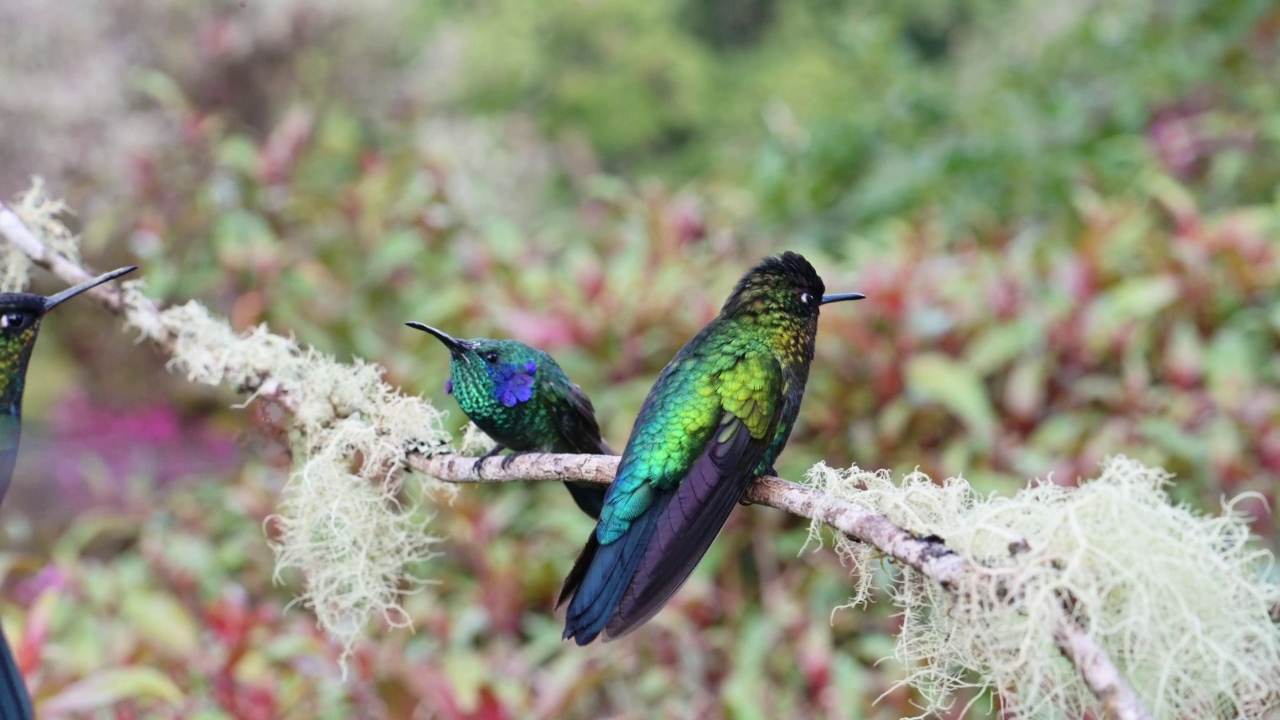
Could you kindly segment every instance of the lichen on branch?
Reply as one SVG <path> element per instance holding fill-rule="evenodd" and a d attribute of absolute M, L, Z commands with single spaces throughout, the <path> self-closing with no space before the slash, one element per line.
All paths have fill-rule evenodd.
<path fill-rule="evenodd" d="M 1238 517 L 1205 517 L 1168 501 L 1163 472 L 1119 459 L 1098 480 L 1077 490 L 1038 484 L 1009 499 L 978 497 L 962 480 L 939 487 L 917 473 L 899 487 L 887 475 L 815 466 L 808 487 L 776 478 L 757 478 L 745 498 L 836 528 L 838 551 L 858 568 L 885 556 L 909 569 L 890 591 L 905 610 L 899 653 L 912 670 L 904 681 L 920 687 L 937 709 L 962 685 L 997 688 L 1006 709 L 1021 717 L 1077 717 L 1087 709 L 1123 720 L 1151 718 L 1142 705 L 1198 716 L 1251 716 L 1276 704 L 1278 632 L 1268 616 L 1280 597 L 1262 569 L 1270 559 L 1247 547 L 1248 532 Z M 292 415 L 295 469 L 279 505 L 276 545 L 279 567 L 301 569 L 305 584 L 302 601 L 314 609 L 321 626 L 350 646 L 372 614 L 396 626 L 407 623 L 398 600 L 424 582 L 408 568 L 432 555 L 437 541 L 425 531 L 430 497 L 457 482 L 477 482 L 476 461 L 451 452 L 441 413 L 419 397 L 406 397 L 382 381 L 379 366 L 360 361 L 347 365 L 260 327 L 241 334 L 196 303 L 161 311 L 136 282 L 90 294 L 172 358 L 169 367 L 196 382 L 222 385 L 280 405 Z M 530 455 L 485 466 L 484 481 L 559 480 L 612 481 L 616 456 Z M 0 235 L 69 283 L 89 277 L 77 263 L 52 250 L 0 203 Z M 1168 660 L 1178 654 L 1199 658 L 1200 670 Z M 423 487 L 405 488 L 406 477 Z M 854 597 L 865 599 L 866 584 Z"/>
<path fill-rule="evenodd" d="M 906 567 L 892 596 L 903 612 L 897 655 L 909 673 L 901 682 L 918 687 L 930 702 L 922 717 L 945 707 L 959 687 L 998 688 L 1005 712 L 1020 718 L 1077 718 L 1096 707 L 1095 691 L 1076 668 L 1061 662 L 1062 639 L 1054 634 L 1065 611 L 1106 652 L 1155 717 L 1253 718 L 1280 702 L 1280 630 L 1268 616 L 1280 599 L 1280 587 L 1271 578 L 1273 557 L 1250 542 L 1249 524 L 1227 506 L 1221 515 L 1208 515 L 1172 501 L 1165 490 L 1171 475 L 1122 456 L 1107 459 L 1098 477 L 1071 488 L 1036 481 L 1013 497 L 981 496 L 963 479 L 953 478 L 940 485 L 918 471 L 895 483 L 888 473 L 814 466 L 808 477 L 827 499 L 863 506 L 920 535 L 938 535 L 973 567 L 983 568 L 950 592 Z M 864 544 L 836 534 L 835 549 L 854 569 L 856 587 L 851 606 L 866 601 L 880 555 Z M 810 533 L 820 539 L 823 532 L 815 522 Z"/>
<path fill-rule="evenodd" d="M 169 367 L 194 382 L 231 387 L 254 396 L 263 395 L 289 409 L 296 432 L 290 434 L 296 464 L 272 521 L 278 534 L 272 544 L 277 560 L 276 576 L 295 567 L 305 580 L 301 602 L 313 609 L 321 626 L 350 649 L 370 616 L 377 615 L 394 627 L 410 622 L 398 603 L 402 594 L 420 587 L 425 580 L 412 574 L 407 568 L 432 557 L 438 540 L 426 531 L 429 510 L 413 499 L 454 492 L 456 487 L 422 476 L 413 476 L 423 487 L 402 493 L 404 459 L 408 452 L 431 453 L 447 447 L 451 438 L 443 426 L 444 414 L 419 397 L 406 396 L 384 382 L 380 366 L 361 361 L 348 365 L 260 326 L 241 334 L 194 302 L 159 312 L 158 324 L 137 292 L 130 292 L 123 305 L 126 321 L 171 352 Z"/>

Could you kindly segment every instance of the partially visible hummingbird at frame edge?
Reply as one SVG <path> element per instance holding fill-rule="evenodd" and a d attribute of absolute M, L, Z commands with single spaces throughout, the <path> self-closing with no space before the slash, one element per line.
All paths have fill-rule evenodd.
<path fill-rule="evenodd" d="M 507 449 L 517 452 L 541 452 L 614 455 L 602 438 L 591 401 L 578 385 L 573 383 L 549 354 L 519 341 L 481 338 L 459 340 L 432 326 L 417 322 L 407 322 L 408 326 L 430 334 L 444 344 L 451 354 L 451 373 L 445 387 L 471 421 L 499 444 L 485 458 Z M 596 483 L 565 481 L 566 486 L 579 508 L 593 518 L 598 518 L 605 494 L 606 487 Z M 515 455 L 503 459 L 504 468 Z"/>
<path fill-rule="evenodd" d="M 0 293 L 0 501 L 2 501 L 11 481 L 20 439 L 22 401 L 28 365 L 44 315 L 65 301 L 87 290 L 133 271 L 137 266 L 128 266 L 105 274 L 48 297 L 29 293 Z M 33 717 L 32 702 L 6 637 L 0 631 L 0 717 L 4 720 L 28 720 Z"/>
<path fill-rule="evenodd" d="M 804 256 L 790 252 L 763 260 L 740 279 L 718 315 L 677 353 L 660 375 L 644 401 L 619 464 L 615 481 L 608 486 L 598 523 L 566 579 L 557 605 L 570 598 L 564 635 L 585 646 L 603 632 L 607 641 L 628 634 L 656 614 L 684 583 L 707 550 L 754 477 L 770 473 L 791 432 L 799 410 L 814 352 L 820 306 L 864 297 L 861 293 L 827 294 L 822 280 Z"/>

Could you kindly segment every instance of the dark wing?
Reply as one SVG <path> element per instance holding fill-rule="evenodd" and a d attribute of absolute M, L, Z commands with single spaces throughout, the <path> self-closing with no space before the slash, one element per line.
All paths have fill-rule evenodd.
<path fill-rule="evenodd" d="M 606 625 L 644 552 L 646 543 L 652 534 L 656 521 L 675 493 L 660 493 L 651 507 L 638 517 L 622 537 L 608 544 L 600 544 L 594 530 L 566 580 L 561 592 L 560 602 L 572 594 L 572 598 L 566 617 L 566 626 L 563 639 L 573 638 L 578 645 L 584 645 L 592 641 Z"/>
<path fill-rule="evenodd" d="M 22 676 L 6 637 L 0 632 L 0 718 L 7 720 L 30 720 L 33 716 L 32 704 Z"/>
<path fill-rule="evenodd" d="M 546 373 L 542 382 L 542 395 L 546 398 L 561 440 L 557 452 L 615 455 L 602 439 L 591 401 L 578 385 L 571 382 L 562 372 L 556 373 Z"/>
<path fill-rule="evenodd" d="M 592 403 L 580 387 L 570 381 L 557 366 L 549 366 L 555 371 L 542 374 L 540 396 L 546 399 L 547 409 L 553 415 L 555 429 L 558 439 L 553 451 L 583 454 L 614 454 L 601 438 Z M 567 481 L 565 485 L 580 509 L 594 519 L 599 517 L 608 486 L 597 483 Z"/>
<path fill-rule="evenodd" d="M 592 532 L 570 571 L 563 582 L 561 590 L 555 608 L 559 609 L 574 593 L 582 583 L 591 564 L 600 546 L 596 534 Z"/>
<path fill-rule="evenodd" d="M 763 457 L 772 428 L 761 438 L 754 437 L 741 417 L 726 412 L 711 442 L 695 462 L 684 479 L 670 494 L 663 506 L 651 509 L 649 514 L 657 516 L 628 586 L 605 629 L 606 639 L 620 637 L 640 626 L 660 610 L 684 583 L 702 558 L 754 476 L 752 470 Z"/>
<path fill-rule="evenodd" d="M 571 594 L 564 635 L 584 646 L 604 630 L 609 637 L 625 634 L 656 613 L 685 580 L 705 552 L 743 492 L 776 429 L 783 383 L 781 366 L 771 354 L 748 347 L 748 352 L 726 353 L 714 359 L 719 366 L 714 372 L 678 375 L 684 350 L 663 372 L 642 407 L 595 532 L 597 544 L 588 543 L 561 595 Z M 699 416 L 711 421 L 698 430 Z M 686 456 L 679 445 L 690 448 Z"/>

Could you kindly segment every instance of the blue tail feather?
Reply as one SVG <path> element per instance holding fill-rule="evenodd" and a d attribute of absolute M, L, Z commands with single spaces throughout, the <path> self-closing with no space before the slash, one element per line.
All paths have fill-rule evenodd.
<path fill-rule="evenodd" d="M 671 498 L 672 493 L 664 493 L 654 501 L 654 505 L 639 517 L 623 536 L 611 543 L 598 547 L 576 588 L 565 588 L 574 592 L 566 618 L 565 639 L 573 638 L 578 645 L 586 645 L 596 638 L 612 616 L 638 565 L 656 525 L 656 521 Z"/>

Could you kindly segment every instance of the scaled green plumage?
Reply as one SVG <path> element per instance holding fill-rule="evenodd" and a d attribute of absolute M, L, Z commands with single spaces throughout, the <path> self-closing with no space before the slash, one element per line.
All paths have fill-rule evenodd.
<path fill-rule="evenodd" d="M 862 298 L 857 294 L 824 296 L 824 283 L 803 256 L 788 252 L 779 257 L 767 258 L 741 278 L 719 315 L 683 347 L 663 371 L 645 399 L 619 465 L 617 476 L 605 495 L 599 522 L 566 580 L 560 602 L 571 597 L 564 636 L 585 645 L 603 631 L 610 639 L 632 631 L 660 609 L 690 574 L 755 475 L 770 472 L 795 423 L 813 355 L 819 307 L 824 303 Z"/>
<path fill-rule="evenodd" d="M 585 454 L 613 454 L 602 439 L 590 400 L 580 387 L 571 381 L 551 356 L 540 350 L 515 340 L 475 339 L 458 339 L 430 326 L 412 321 L 409 326 L 431 334 L 441 341 L 451 352 L 451 375 L 446 387 L 469 418 L 498 444 L 493 453 L 503 450 Z M 595 519 L 599 516 L 606 488 L 596 483 L 566 482 L 566 486 L 581 510 Z"/>

